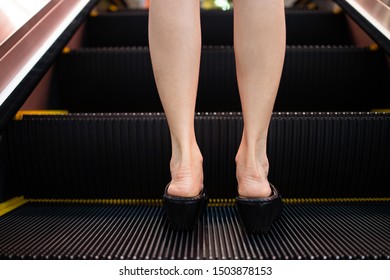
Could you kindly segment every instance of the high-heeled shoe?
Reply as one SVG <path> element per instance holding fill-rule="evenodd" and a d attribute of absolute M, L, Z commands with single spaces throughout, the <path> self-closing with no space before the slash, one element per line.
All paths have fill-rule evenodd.
<path fill-rule="evenodd" d="M 270 196 L 265 198 L 254 198 L 236 197 L 236 203 L 241 220 L 242 225 L 248 233 L 264 233 L 268 232 L 274 220 L 278 218 L 281 213 L 283 204 L 281 196 L 277 189 L 271 183 L 270 185 L 272 192 Z"/>
<path fill-rule="evenodd" d="M 193 230 L 207 203 L 207 197 L 203 188 L 199 195 L 194 197 L 182 197 L 172 196 L 167 193 L 168 188 L 170 184 L 168 184 L 165 189 L 164 195 L 163 196 L 166 215 L 170 223 L 172 229 L 182 231 L 189 231 Z"/>

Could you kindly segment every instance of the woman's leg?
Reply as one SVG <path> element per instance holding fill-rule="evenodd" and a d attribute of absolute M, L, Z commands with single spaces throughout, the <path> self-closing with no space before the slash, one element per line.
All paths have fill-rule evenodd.
<path fill-rule="evenodd" d="M 202 155 L 196 142 L 194 130 L 194 115 L 199 73 L 201 46 L 200 13 L 200 0 L 151 0 L 149 14 L 149 44 L 154 74 L 159 94 L 168 122 L 172 143 L 172 155 L 170 167 L 172 179 L 168 192 L 172 196 L 190 197 L 198 195 L 203 185 Z"/>
<path fill-rule="evenodd" d="M 238 189 L 239 196 L 250 197 L 268 197 L 271 192 L 267 177 L 269 166 L 266 151 L 267 134 L 271 115 L 279 84 L 285 55 L 285 28 L 284 5 L 283 0 L 264 0 L 258 1 L 234 0 L 234 41 L 238 82 L 243 113 L 244 127 L 241 143 L 236 157 Z"/>

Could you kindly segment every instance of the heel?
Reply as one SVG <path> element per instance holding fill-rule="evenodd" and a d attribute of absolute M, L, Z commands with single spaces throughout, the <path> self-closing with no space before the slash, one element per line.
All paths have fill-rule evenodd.
<path fill-rule="evenodd" d="M 206 205 L 206 195 L 203 190 L 198 196 L 188 198 L 171 196 L 167 193 L 168 185 L 165 190 L 165 194 L 163 195 L 165 212 L 168 219 L 173 230 L 184 231 L 192 231 L 194 228 Z"/>
<path fill-rule="evenodd" d="M 241 220 L 242 225 L 248 233 L 264 233 L 268 232 L 273 222 L 280 216 L 282 209 L 282 201 L 281 196 L 275 187 L 271 184 L 270 184 L 272 192 L 271 196 L 266 198 L 253 198 L 236 197 L 236 203 Z"/>

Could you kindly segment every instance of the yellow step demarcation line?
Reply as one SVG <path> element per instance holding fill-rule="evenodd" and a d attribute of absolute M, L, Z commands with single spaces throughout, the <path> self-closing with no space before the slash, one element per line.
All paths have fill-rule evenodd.
<path fill-rule="evenodd" d="M 11 211 L 28 202 L 28 200 L 24 199 L 24 197 L 23 196 L 19 196 L 11 199 L 4 202 L 0 203 L 0 217 L 7 213 Z"/>
<path fill-rule="evenodd" d="M 50 203 L 65 203 L 88 204 L 106 204 L 129 205 L 140 205 L 159 206 L 163 205 L 163 199 L 159 198 L 153 199 L 147 198 L 149 199 L 42 199 L 36 198 L 34 199 L 28 199 L 29 202 Z M 349 202 L 385 202 L 390 201 L 390 197 L 388 198 L 284 198 L 283 201 L 284 204 L 293 204 L 316 203 L 326 203 Z M 235 198 L 210 198 L 208 201 L 208 206 L 230 206 L 235 204 Z"/>
<path fill-rule="evenodd" d="M 30 202 L 41 203 L 62 203 L 85 204 L 100 204 L 123 205 L 137 205 L 158 206 L 162 206 L 163 204 L 163 199 L 157 198 L 159 199 L 130 199 L 126 198 L 122 199 L 115 199 L 111 198 L 103 199 L 71 199 L 73 198 L 65 199 L 56 199 L 34 198 L 32 199 L 26 199 Z"/>
<path fill-rule="evenodd" d="M 22 196 L 20 196 L 1 203 L 0 204 L 0 216 L 1 216 L 7 213 L 28 202 L 41 203 L 58 203 L 81 204 L 97 204 L 120 205 L 130 205 L 134 206 L 138 205 L 145 206 L 163 206 L 163 199 L 157 198 L 159 199 L 57 199 L 33 198 L 27 199 Z M 283 204 L 302 204 L 325 203 L 338 203 L 345 202 L 349 203 L 366 202 L 390 202 L 390 196 L 385 198 L 283 198 Z M 212 198 L 208 200 L 208 207 L 217 207 L 232 206 L 236 203 L 234 198 Z"/>
<path fill-rule="evenodd" d="M 390 113 L 390 108 L 380 108 L 376 109 L 372 109 L 371 112 L 384 113 Z"/>
<path fill-rule="evenodd" d="M 65 115 L 70 113 L 66 110 L 19 110 L 14 117 L 14 120 L 22 120 L 24 116 L 29 115 Z"/>

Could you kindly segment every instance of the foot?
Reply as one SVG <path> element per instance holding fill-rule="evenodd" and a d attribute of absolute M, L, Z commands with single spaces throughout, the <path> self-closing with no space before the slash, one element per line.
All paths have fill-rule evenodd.
<path fill-rule="evenodd" d="M 264 151 L 264 153 L 252 153 L 243 145 L 241 145 L 237 154 L 236 159 L 236 174 L 238 185 L 238 192 L 239 196 L 249 198 L 264 198 L 269 197 L 272 193 L 267 177 L 268 175 L 269 163 Z"/>
<path fill-rule="evenodd" d="M 192 197 L 196 196 L 200 194 L 203 188 L 203 158 L 198 147 L 195 147 L 188 153 L 184 155 L 180 153 L 173 153 L 172 158 L 170 164 L 171 175 L 172 179 L 168 188 L 167 193 L 172 196 L 185 197 Z"/>

